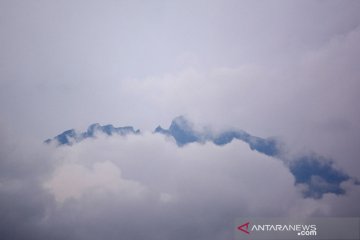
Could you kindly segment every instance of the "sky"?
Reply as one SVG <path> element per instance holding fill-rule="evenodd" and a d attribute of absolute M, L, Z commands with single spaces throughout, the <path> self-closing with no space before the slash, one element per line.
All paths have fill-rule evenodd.
<path fill-rule="evenodd" d="M 260 137 L 277 137 L 285 143 L 289 155 L 315 152 L 333 160 L 337 167 L 352 176 L 360 179 L 360 106 L 360 67 L 360 1 L 245 1 L 217 0 L 199 1 L 111 1 L 0 0 L 0 215 L 5 216 L 0 223 L 1 235 L 23 239 L 29 235 L 37 239 L 97 239 L 105 234 L 112 240 L 121 234 L 132 239 L 144 239 L 144 233 L 135 229 L 142 228 L 148 231 L 150 239 L 225 239 L 229 237 L 229 224 L 240 215 L 294 216 L 301 214 L 312 216 L 360 216 L 360 211 L 356 203 L 360 198 L 359 187 L 350 182 L 343 183 L 348 193 L 342 196 L 329 194 L 320 199 L 304 199 L 287 168 L 279 161 L 250 150 L 244 143 L 233 142 L 221 148 L 210 143 L 179 148 L 166 138 L 149 134 L 159 125 L 167 128 L 175 116 L 184 115 L 200 128 L 205 127 L 220 131 L 231 128 L 241 129 Z M 105 138 L 85 141 L 72 147 L 58 148 L 41 144 L 44 140 L 72 128 L 84 131 L 91 123 L 98 123 L 119 126 L 131 126 L 143 132 L 142 136 Z"/>

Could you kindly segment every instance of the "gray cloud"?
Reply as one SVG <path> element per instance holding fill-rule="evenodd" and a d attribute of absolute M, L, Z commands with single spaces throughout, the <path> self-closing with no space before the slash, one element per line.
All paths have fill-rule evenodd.
<path fill-rule="evenodd" d="M 33 144 L 27 143 L 28 148 L 21 148 L 11 155 L 11 149 L 3 149 L 1 159 L 7 159 L 15 164 L 2 167 L 0 172 L 14 172 L 12 176 L 2 180 L 0 185 L 2 222 L 1 229 L 2 236 L 24 239 L 30 236 L 36 239 L 96 239 L 101 236 L 110 239 L 126 238 L 139 239 L 185 239 L 227 239 L 231 237 L 234 218 L 241 216 L 331 216 L 355 215 L 359 214 L 356 205 L 343 207 L 343 202 L 356 202 L 358 187 L 349 182 L 345 188 L 349 190 L 349 194 L 340 196 L 326 194 L 322 200 L 303 199 L 300 187 L 293 186 L 295 180 L 284 165 L 277 160 L 250 150 L 246 144 L 237 141 L 221 147 L 211 144 L 190 144 L 180 148 L 164 136 L 146 133 L 142 135 L 116 136 L 109 137 L 99 136 L 95 139 L 87 139 L 75 145 L 55 148 L 49 145 L 35 148 Z M 41 164 L 27 167 L 30 172 L 35 174 L 25 175 L 16 171 L 16 166 L 33 161 Z M 41 167 L 42 163 L 49 167 Z"/>

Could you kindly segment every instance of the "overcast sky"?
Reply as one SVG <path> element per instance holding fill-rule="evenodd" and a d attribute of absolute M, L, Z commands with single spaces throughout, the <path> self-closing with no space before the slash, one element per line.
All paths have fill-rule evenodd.
<path fill-rule="evenodd" d="M 353 189 L 348 199 L 329 195 L 318 201 L 303 199 L 293 184 L 293 178 L 282 165 L 274 160 L 250 151 L 238 142 L 221 150 L 211 145 L 195 146 L 181 153 L 164 139 L 145 134 L 144 139 L 134 138 L 130 141 L 101 139 L 96 143 L 90 141 L 70 149 L 43 149 L 42 141 L 71 128 L 85 130 L 90 123 L 112 124 L 119 126 L 131 125 L 145 132 L 152 132 L 157 125 L 168 126 L 174 117 L 183 115 L 200 126 L 208 126 L 216 130 L 231 128 L 243 129 L 259 137 L 277 136 L 286 143 L 290 151 L 297 152 L 313 151 L 333 159 L 338 166 L 352 176 L 360 178 L 360 104 L 360 1 L 230 1 L 218 0 L 196 1 L 111 1 L 0 0 L 0 95 L 1 173 L 0 190 L 6 196 L 28 197 L 35 200 L 30 203 L 13 203 L 5 196 L 0 204 L 3 211 L 23 206 L 31 224 L 23 221 L 22 213 L 5 224 L 19 223 L 26 230 L 46 237 L 87 238 L 87 234 L 76 232 L 73 226 L 89 226 L 85 219 L 89 218 L 96 225 L 95 211 L 91 217 L 85 214 L 87 209 L 100 202 L 102 220 L 108 212 L 113 220 L 120 221 L 119 216 L 110 211 L 106 203 L 119 209 L 146 208 L 144 202 L 152 200 L 153 206 L 174 200 L 176 205 L 172 218 L 184 208 L 190 216 L 203 199 L 197 198 L 198 190 L 208 186 L 195 177 L 200 175 L 218 186 L 251 180 L 251 176 L 245 176 L 243 180 L 226 175 L 237 163 L 232 162 L 234 158 L 248 159 L 248 171 L 253 172 L 257 165 L 261 174 L 272 168 L 280 177 L 273 185 L 284 184 L 288 192 L 277 189 L 279 195 L 291 193 L 288 199 L 284 200 L 285 208 L 270 210 L 279 199 L 272 199 L 268 205 L 255 201 L 260 190 L 253 196 L 233 196 L 249 204 L 249 208 L 237 208 L 235 203 L 211 202 L 201 210 L 208 211 L 213 204 L 219 204 L 219 212 L 209 213 L 218 239 L 226 238 L 222 226 L 213 216 L 236 217 L 226 214 L 235 210 L 251 214 L 287 215 L 302 212 L 324 215 L 349 215 L 352 210 L 343 207 L 359 199 L 359 189 L 348 183 L 347 189 Z M 146 172 L 138 173 L 126 162 L 132 159 L 140 165 L 153 158 L 157 159 L 152 168 L 176 177 L 163 186 L 157 177 Z M 204 171 L 215 171 L 213 178 L 209 173 L 189 172 L 196 184 L 186 191 L 181 172 L 192 165 L 190 159 L 205 167 Z M 96 186 L 115 194 L 113 198 L 92 192 L 86 206 L 82 209 L 83 191 Z M 170 156 L 187 161 L 176 171 L 165 161 Z M 72 189 L 62 188 L 67 178 L 85 179 Z M 214 155 L 230 160 L 223 164 L 202 162 Z M 67 223 L 74 208 L 80 216 L 72 225 Z M 139 148 L 148 150 L 148 158 L 134 153 Z M 153 210 L 144 210 L 148 221 L 154 214 Z M 159 215 L 160 221 L 166 222 L 167 210 Z M 118 194 L 130 197 L 117 204 Z M 122 145 L 126 157 L 113 144 Z M 36 199 L 27 189 L 40 193 Z M 40 210 L 34 216 L 27 208 Z M 57 226 L 63 227 L 68 234 L 60 233 Z M 135 219 L 140 212 L 127 213 Z M 101 224 L 99 232 L 106 231 L 107 227 Z M 109 143 L 109 154 L 102 151 Z M 58 203 L 63 207 L 63 212 L 55 207 Z M 212 191 L 208 198 L 217 198 Z M 232 194 L 228 188 L 222 194 Z M 75 198 L 74 202 L 66 202 L 71 197 Z M 184 202 L 176 202 L 176 195 Z M 137 198 L 139 202 L 132 203 L 132 198 Z M 109 184 L 118 181 L 120 186 Z M 293 201 L 295 206 L 285 205 Z M 189 230 L 189 236 L 197 236 Z M 179 189 L 170 191 L 176 185 Z M 155 223 L 150 229 L 157 229 Z M 164 238 L 174 235 L 164 234 Z"/>
<path fill-rule="evenodd" d="M 84 128 L 93 122 L 136 125 L 135 127 L 151 130 L 159 123 L 168 124 L 172 118 L 180 114 L 191 115 L 209 123 L 230 121 L 245 129 L 249 124 L 254 130 L 268 134 L 279 134 L 274 130 L 256 130 L 266 128 L 258 125 L 272 125 L 267 118 L 271 107 L 272 115 L 279 116 L 278 123 L 287 115 L 301 115 L 320 111 L 329 112 L 327 101 L 313 95 L 319 93 L 331 95 L 331 101 L 343 101 L 333 111 L 339 119 L 339 111 L 356 93 L 349 92 L 357 82 L 358 73 L 355 65 L 359 55 L 359 48 L 357 43 L 360 5 L 358 1 L 248 1 L 104 1 L 14 1 L 1 0 L 0 7 L 1 54 L 0 59 L 2 120 L 34 136 L 45 138 L 67 128 Z M 228 120 L 219 120 L 225 109 Z M 307 98 L 313 102 L 318 106 L 309 106 Z M 314 116 L 304 116 L 308 122 Z M 356 106 L 345 106 L 349 111 Z M 342 96 L 333 95 L 334 91 Z"/>

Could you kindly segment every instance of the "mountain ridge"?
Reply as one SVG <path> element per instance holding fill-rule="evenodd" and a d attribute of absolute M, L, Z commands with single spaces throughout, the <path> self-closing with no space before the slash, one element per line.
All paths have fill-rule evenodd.
<path fill-rule="evenodd" d="M 89 126 L 85 132 L 81 132 L 79 133 L 74 129 L 67 130 L 60 134 L 52 138 L 53 139 L 50 138 L 44 141 L 45 143 L 49 144 L 55 141 L 56 142 L 58 146 L 63 145 L 67 145 L 71 146 L 72 145 L 88 138 L 96 138 L 96 135 L 100 133 L 110 136 L 115 135 L 120 135 L 124 136 L 130 134 L 139 134 L 141 133 L 139 129 L 135 130 L 132 126 L 119 127 L 115 127 L 111 124 L 101 125 L 98 123 L 94 123 Z"/>
<path fill-rule="evenodd" d="M 252 135 L 242 130 L 228 130 L 215 134 L 210 130 L 198 131 L 194 130 L 192 123 L 182 116 L 179 116 L 173 119 L 168 129 L 164 129 L 160 125 L 153 130 L 153 134 L 160 134 L 174 138 L 177 145 L 181 147 L 191 143 L 198 143 L 203 144 L 207 142 L 211 142 L 218 146 L 223 146 L 235 140 L 243 141 L 248 145 L 250 149 L 282 161 L 294 177 L 294 184 L 297 185 L 301 184 L 306 186 L 302 192 L 304 197 L 317 198 L 321 198 L 325 193 L 346 194 L 340 183 L 353 179 L 356 184 L 358 181 L 335 167 L 333 160 L 314 153 L 307 154 L 289 159 L 283 152 L 284 145 L 279 139 L 273 138 L 263 138 Z M 85 139 L 92 138 L 96 138 L 97 134 L 104 134 L 108 136 L 118 135 L 123 136 L 131 134 L 137 135 L 141 134 L 141 130 L 135 130 L 133 126 L 115 127 L 112 124 L 102 125 L 95 123 L 89 126 L 85 132 L 78 133 L 73 129 L 68 130 L 50 139 L 44 141 L 48 144 L 55 141 L 58 146 L 65 145 L 70 146 Z"/>

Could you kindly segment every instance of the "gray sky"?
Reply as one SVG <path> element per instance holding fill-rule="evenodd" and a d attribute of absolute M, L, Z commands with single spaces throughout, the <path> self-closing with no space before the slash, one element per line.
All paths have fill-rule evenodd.
<path fill-rule="evenodd" d="M 109 240 L 117 237 L 119 228 L 130 239 L 145 239 L 134 230 L 141 227 L 152 233 L 154 239 L 209 239 L 210 235 L 217 239 L 230 238 L 225 225 L 239 214 L 264 216 L 291 215 L 349 216 L 358 215 L 359 188 L 347 181 L 344 187 L 350 192 L 345 196 L 326 195 L 321 199 L 303 199 L 298 188 L 294 187 L 294 178 L 280 162 L 251 151 L 238 141 L 222 148 L 211 145 L 194 145 L 180 150 L 168 139 L 147 134 L 138 137 L 90 140 L 70 148 L 43 148 L 42 141 L 72 127 L 83 131 L 90 124 L 96 122 L 118 126 L 132 125 L 145 131 L 152 131 L 157 125 L 168 126 L 175 116 L 185 115 L 199 127 L 208 126 L 216 130 L 234 127 L 260 137 L 277 136 L 284 140 L 292 155 L 312 151 L 335 160 L 335 165 L 352 176 L 360 178 L 359 156 L 360 128 L 360 67 L 360 1 L 110 1 L 0 0 L 0 214 L 6 221 L 0 226 L 3 236 L 33 236 L 37 239 L 96 239 L 105 232 Z M 205 216 L 209 221 L 200 226 L 198 216 Z M 271 188 L 261 185 L 264 180 L 272 183 Z M 240 190 L 234 193 L 231 186 L 237 185 Z M 128 222 L 123 222 L 123 215 L 129 216 Z M 233 169 L 241 169 L 241 174 L 235 173 Z M 15 235 L 13 229 L 23 229 Z M 196 223 L 200 232 L 193 228 Z M 159 221 L 152 221 L 155 215 Z"/>
<path fill-rule="evenodd" d="M 160 124 L 166 127 L 175 116 L 184 115 L 196 122 L 216 128 L 233 127 L 240 128 L 259 136 L 280 136 L 297 148 L 305 148 L 338 158 L 344 158 L 353 163 L 360 156 L 358 145 L 360 138 L 360 110 L 358 106 L 360 85 L 358 64 L 360 56 L 359 37 L 360 1 L 174 1 L 170 3 L 163 1 L 104 1 L 8 1 L 2 0 L 0 8 L 0 85 L 1 122 L 18 135 L 40 141 L 71 128 L 84 129 L 91 123 L 98 122 L 102 124 L 111 123 L 118 126 L 131 125 L 146 131 L 151 131 Z"/>
<path fill-rule="evenodd" d="M 194 79 L 169 99 L 166 93 L 174 88 L 172 76 L 178 77 L 190 70 L 205 77 L 197 95 L 205 95 L 202 100 L 217 115 L 227 103 L 228 92 L 209 92 L 206 86 L 214 71 L 224 68 L 239 69 L 250 65 L 259 75 L 250 80 L 258 89 L 264 81 L 270 83 L 266 90 L 276 95 L 284 82 L 290 85 L 295 82 L 316 90 L 320 87 L 314 85 L 314 76 L 307 76 L 311 64 L 303 69 L 309 62 L 307 58 L 313 54 L 320 54 L 335 40 L 341 41 L 353 31 L 358 31 L 360 5 L 358 1 L 245 1 L 156 1 L 149 2 L 141 1 L 70 1 L 2 1 L 0 9 L 1 48 L 0 67 L 2 120 L 32 135 L 42 139 L 68 128 L 83 128 L 94 122 L 134 125 L 150 130 L 159 123 L 166 124 L 174 117 L 180 114 L 190 115 L 197 112 L 202 121 L 217 121 L 209 118 L 196 98 L 186 93 L 198 81 Z M 240 95 L 246 76 L 238 75 L 230 76 L 218 76 L 211 84 L 220 86 L 231 77 L 233 82 L 224 85 Z M 241 123 L 243 108 L 253 108 L 251 103 L 229 112 L 229 118 L 239 122 L 237 127 L 246 128 Z M 165 93 L 159 92 L 160 104 L 150 97 L 159 85 Z M 347 76 L 343 77 L 327 84 L 344 84 Z M 179 106 L 184 99 L 194 103 L 183 108 Z M 349 55 L 336 57 L 358 58 L 358 51 Z M 327 59 L 320 59 L 321 68 L 328 65 Z M 255 89 L 250 89 L 260 101 L 267 97 L 257 95 Z M 280 96 L 282 101 L 289 102 L 288 96 Z M 127 89 L 129 82 L 133 85 L 133 89 Z M 295 93 L 296 89 L 286 89 L 291 93 Z M 291 99 L 291 103 L 297 104 L 298 100 Z M 167 90 L 159 78 L 166 82 Z M 164 109 L 167 102 L 172 104 Z M 147 86 L 138 86 L 145 82 Z"/>

